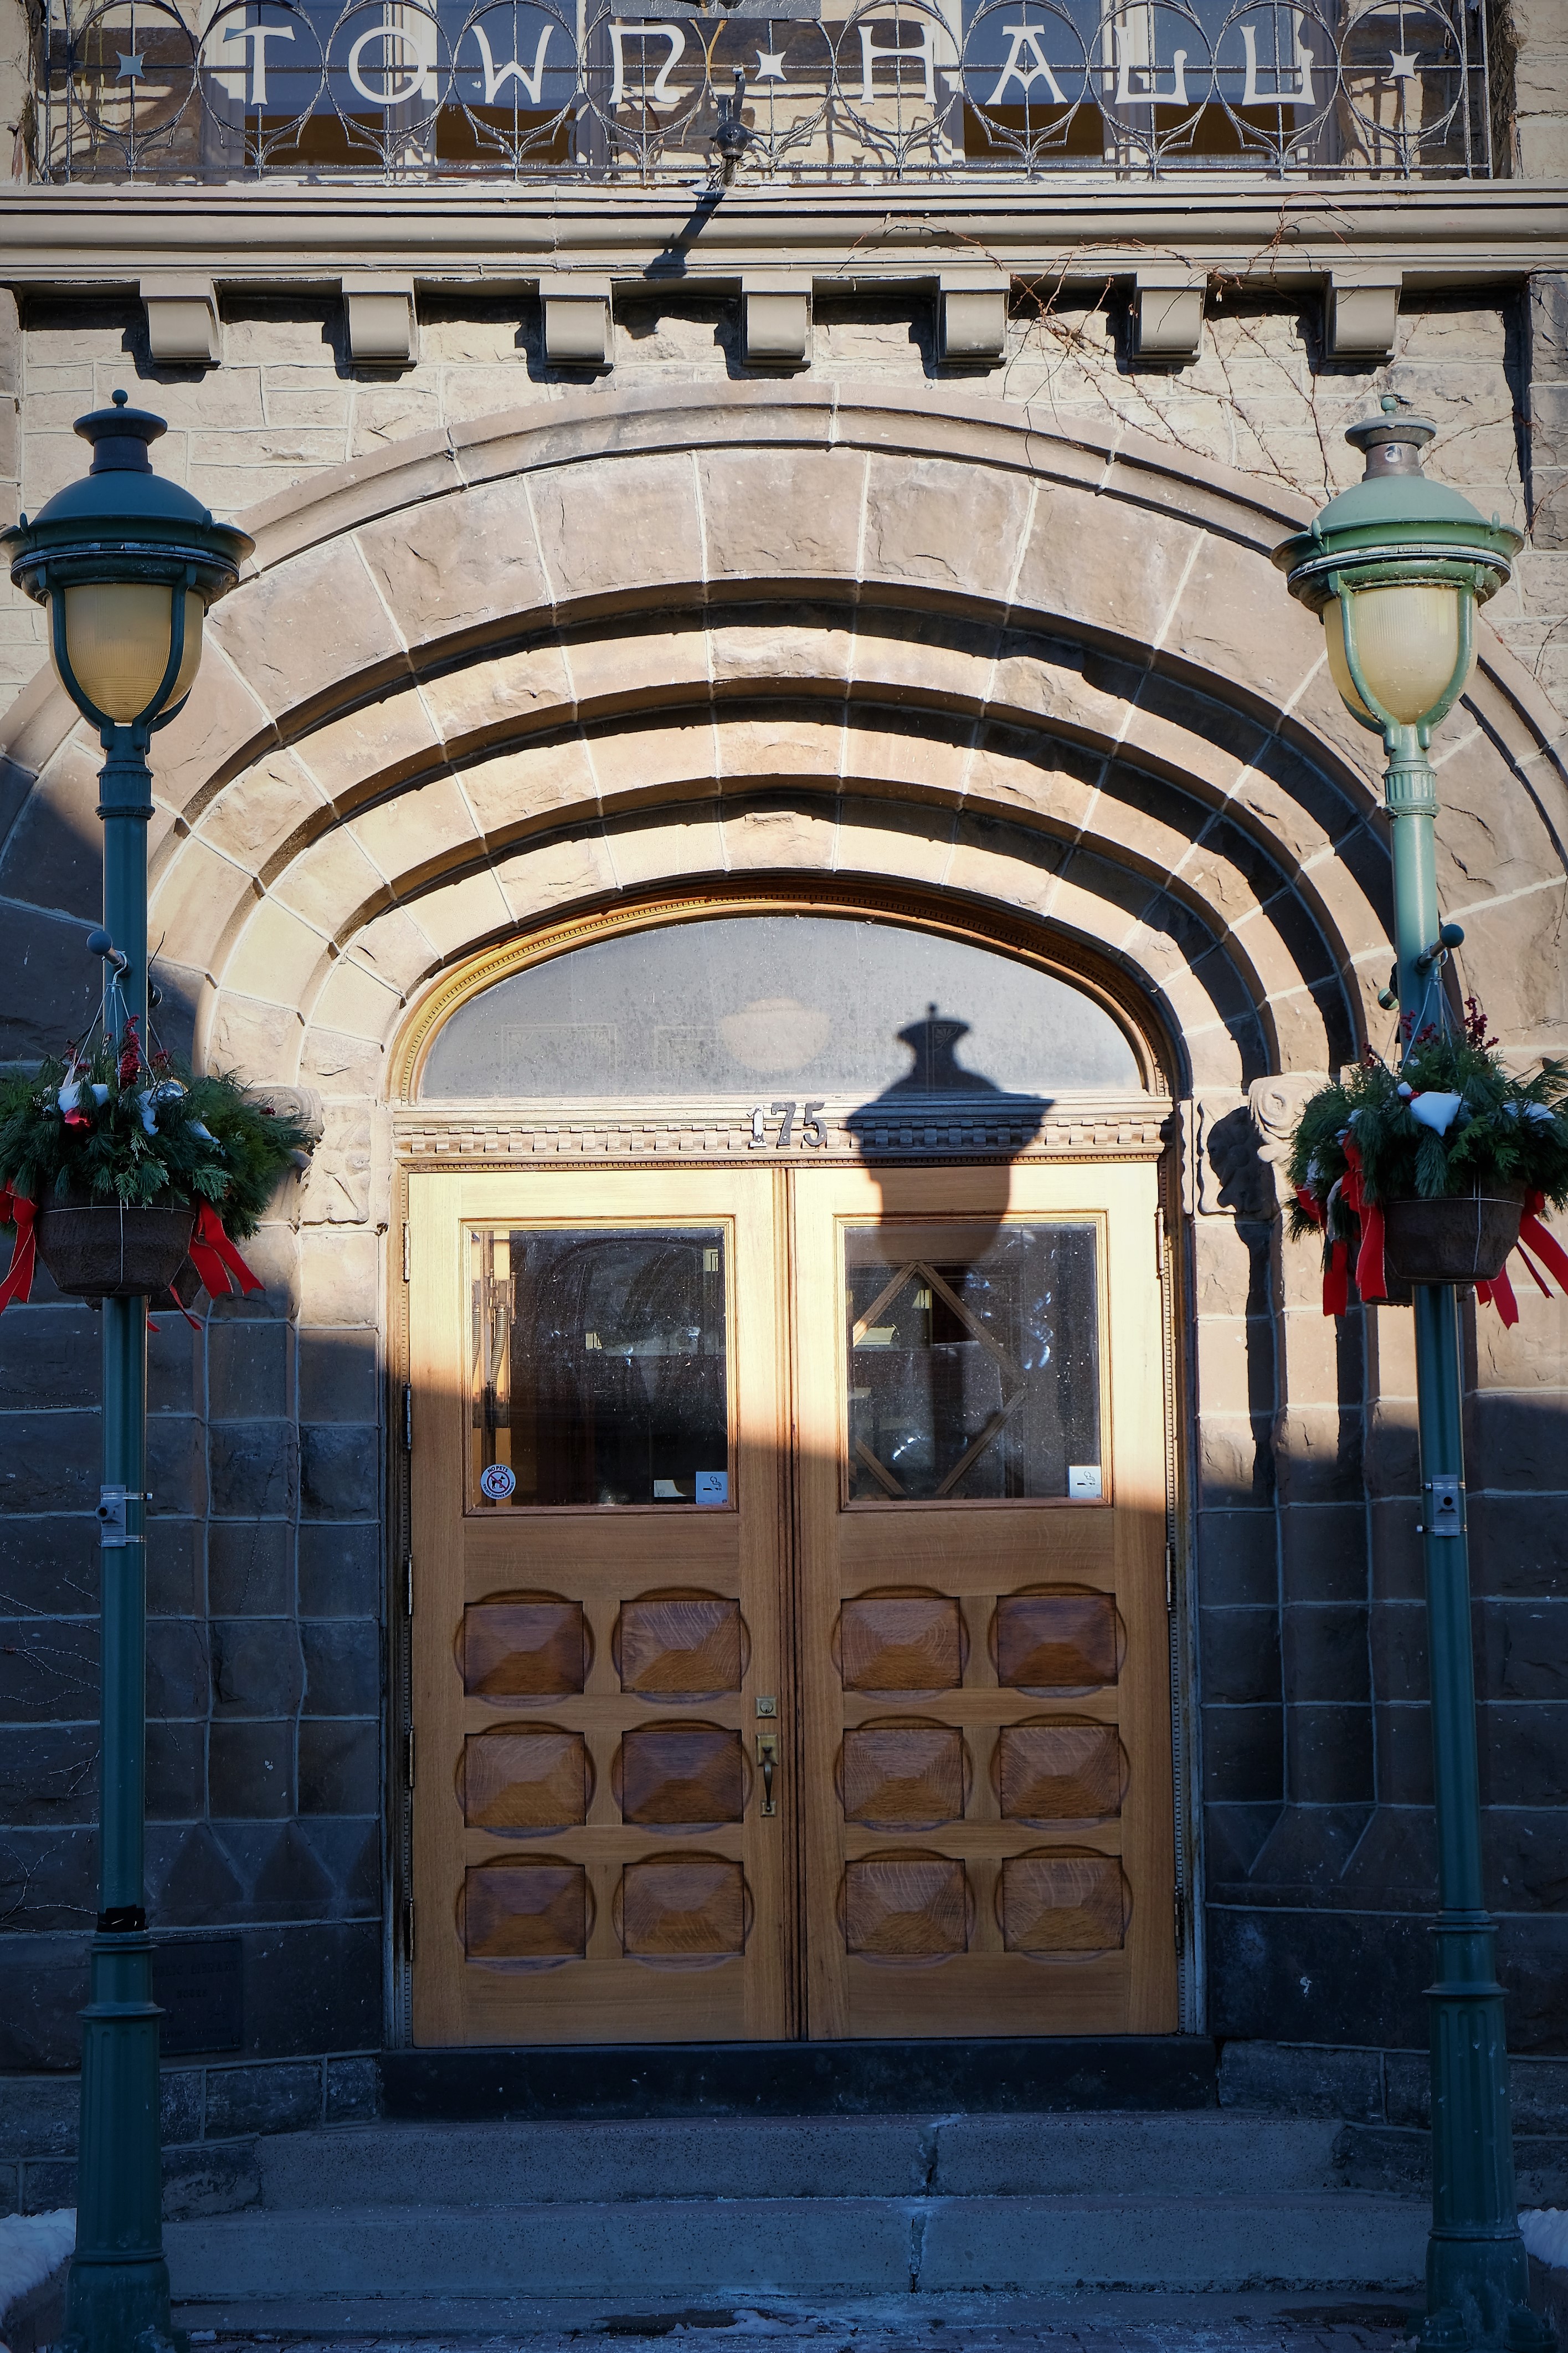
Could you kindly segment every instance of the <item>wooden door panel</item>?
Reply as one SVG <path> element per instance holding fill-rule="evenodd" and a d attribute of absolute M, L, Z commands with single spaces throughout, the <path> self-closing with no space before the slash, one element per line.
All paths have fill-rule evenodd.
<path fill-rule="evenodd" d="M 814 2037 L 1163 2031 L 1175 2025 L 1162 1353 L 1152 1167 L 1018 1167 L 998 1171 L 802 1172 L 794 1210 L 800 1553 L 798 1613 L 805 1820 L 807 2030 Z M 1078 1287 L 1055 1311 L 1085 1345 L 1092 1280 L 1100 1402 L 1089 1411 L 1078 1356 L 1057 1372 L 1067 1418 L 1039 1399 L 1045 1358 L 1019 1319 L 1026 1268 L 1053 1250 Z M 921 1366 L 933 1415 L 947 1387 L 969 1419 L 921 1424 L 912 1381 Z M 975 1467 L 1026 1422 L 1033 1449 Z M 967 1476 L 992 1489 L 959 1501 L 943 1491 Z"/>
<path fill-rule="evenodd" d="M 414 1700 L 420 1769 L 414 1794 L 414 2026 L 416 2043 L 774 2039 L 791 2031 L 793 1788 L 784 1776 L 777 1813 L 764 1817 L 751 1752 L 761 1696 L 787 1722 L 792 1692 L 783 1639 L 786 1592 L 774 1176 L 750 1172 L 640 1176 L 598 1171 L 561 1182 L 537 1174 L 415 1176 L 410 1198 Z M 482 1415 L 473 1385 L 497 1286 L 495 1235 L 505 1233 L 505 1267 L 542 1236 L 618 1249 L 618 1237 L 651 1234 L 667 1243 L 695 1229 L 714 1232 L 726 1285 L 727 1493 L 715 1507 L 689 1500 L 513 1504 L 513 1495 L 584 1477 L 552 1460 L 510 1384 L 535 1377 L 510 1324 L 485 1364 Z M 579 1356 L 622 1349 L 614 1334 L 583 1326 L 556 1329 L 540 1382 Z M 647 1372 L 628 1342 L 602 1387 L 655 1395 L 662 1342 Z M 511 1494 L 478 1491 L 475 1448 L 514 1470 Z M 625 1482 L 627 1468 L 601 1425 L 587 1471 Z M 558 1396 L 551 1392 L 555 1446 L 577 1443 Z M 666 1419 L 654 1440 L 678 1452 L 682 1433 Z"/>

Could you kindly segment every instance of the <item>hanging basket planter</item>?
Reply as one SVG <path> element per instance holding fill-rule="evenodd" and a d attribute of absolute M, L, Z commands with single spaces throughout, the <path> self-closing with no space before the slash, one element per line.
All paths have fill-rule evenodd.
<path fill-rule="evenodd" d="M 1410 1198 L 1389 1200 L 1384 1208 L 1385 1264 L 1389 1275 L 1405 1282 L 1473 1284 L 1496 1282 L 1519 1241 L 1526 1189 L 1523 1185 L 1495 1182 L 1468 1194 L 1432 1199 Z"/>
<path fill-rule="evenodd" d="M 283 1177 L 305 1170 L 313 1131 L 268 1101 L 258 1101 L 232 1073 L 181 1071 L 164 1049 L 142 1044 L 138 1016 L 127 1015 L 118 995 L 117 967 L 111 966 L 103 1005 L 87 1040 L 36 1069 L 0 1079 L 0 1226 L 15 1229 L 11 1262 L 0 1282 L 0 1309 L 29 1300 L 36 1264 L 41 1261 L 65 1295 L 91 1300 L 144 1297 L 154 1309 L 172 1305 L 186 1313 L 202 1287 L 215 1299 L 264 1288 L 236 1244 L 257 1230 Z"/>
<path fill-rule="evenodd" d="M 1290 1230 L 1297 1239 L 1314 1238 L 1322 1250 L 1324 1314 L 1345 1314 L 1353 1286 L 1363 1303 L 1408 1297 L 1411 1285 L 1474 1285 L 1478 1301 L 1512 1325 L 1520 1313 L 1506 1263 L 1513 1252 L 1543 1293 L 1555 1282 L 1568 1293 L 1568 1253 L 1542 1219 L 1550 1207 L 1568 1207 L 1568 1065 L 1545 1059 L 1532 1076 L 1520 1077 L 1506 1065 L 1475 998 L 1468 999 L 1463 1030 L 1432 1025 L 1417 1034 L 1394 1070 L 1369 1049 L 1359 1064 L 1313 1095 L 1302 1109 L 1289 1154 Z"/>
<path fill-rule="evenodd" d="M 187 1261 L 195 1226 L 195 1212 L 190 1208 L 91 1204 L 50 1205 L 40 1209 L 35 1227 L 37 1251 L 58 1289 L 68 1296 L 89 1299 L 154 1294 L 172 1287 Z"/>

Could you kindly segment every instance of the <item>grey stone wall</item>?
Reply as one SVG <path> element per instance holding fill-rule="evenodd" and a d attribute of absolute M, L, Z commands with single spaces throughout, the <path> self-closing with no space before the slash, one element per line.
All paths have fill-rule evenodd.
<path fill-rule="evenodd" d="M 1219 1106 L 1207 1129 L 1193 1229 L 1195 1373 L 1201 1406 L 1195 1524 L 1210 2029 L 1220 2036 L 1424 2048 L 1435 1870 L 1412 1313 L 1394 1306 L 1355 1311 L 1339 1325 L 1322 1317 L 1317 1251 L 1288 1241 L 1275 1210 L 1275 1171 L 1248 1150 L 1247 1116 Z M 1512 2050 L 1568 2052 L 1568 1556 L 1562 1536 L 1568 1499 L 1563 1394 L 1568 1383 L 1568 1311 L 1524 1281 L 1512 1333 L 1490 1309 L 1466 1310 L 1467 1442 L 1487 1899 L 1497 1916 Z"/>
<path fill-rule="evenodd" d="M 1406 295 L 1393 359 L 1384 365 L 1323 359 L 1321 300 L 1273 293 L 1240 281 L 1212 285 L 1199 358 L 1190 365 L 1145 367 L 1131 357 L 1125 299 L 1103 284 L 1018 287 L 1005 359 L 993 367 L 964 370 L 965 386 L 1029 407 L 1052 425 L 1127 426 L 1165 444 L 1320 497 L 1357 479 L 1361 462 L 1342 442 L 1342 430 L 1389 389 L 1440 423 L 1429 470 L 1462 489 L 1483 512 L 1526 522 L 1528 465 L 1546 465 L 1551 427 L 1532 418 L 1530 370 L 1544 371 L 1536 405 L 1543 421 L 1562 349 L 1517 288 Z M 418 361 L 396 372 L 350 365 L 342 303 L 322 294 L 223 297 L 222 364 L 204 372 L 153 366 L 142 306 L 130 299 L 65 301 L 37 293 L 24 298 L 20 367 L 20 499 L 30 512 L 81 469 L 70 420 L 123 384 L 171 422 L 157 463 L 226 518 L 342 462 L 374 454 L 419 432 L 557 398 L 584 385 L 542 361 L 537 305 L 525 297 L 420 294 Z M 715 385 L 742 375 L 739 301 L 672 292 L 617 299 L 612 367 L 599 386 Z M 937 385 L 934 308 L 912 290 L 883 299 L 817 296 L 809 376 L 843 385 Z M 1513 586 L 1490 607 L 1490 618 L 1549 691 L 1568 706 L 1568 567 L 1549 534 L 1526 552 Z M 0 582 L 0 696 L 24 683 L 45 658 L 39 615 Z"/>
<path fill-rule="evenodd" d="M 196 1328 L 165 1313 L 150 1342 L 147 1881 L 153 1930 L 238 1930 L 243 1947 L 242 2050 L 271 2055 L 374 2045 L 382 2032 L 380 1390 L 374 1233 L 346 1273 L 337 1238 L 279 1219 L 245 1248 L 269 1284 L 265 1296 L 218 1302 Z M 0 2066 L 54 2070 L 76 2063 L 87 1936 L 96 1911 L 97 1697 L 99 1320 L 86 1306 L 61 1300 L 41 1270 L 31 1303 L 0 1315 Z"/>

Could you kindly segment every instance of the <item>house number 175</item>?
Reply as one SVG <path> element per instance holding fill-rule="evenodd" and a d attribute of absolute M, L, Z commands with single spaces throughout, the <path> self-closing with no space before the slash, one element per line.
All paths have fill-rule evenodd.
<path fill-rule="evenodd" d="M 824 1148 L 828 1143 L 827 1130 L 820 1115 L 824 1106 L 823 1101 L 808 1101 L 802 1106 L 793 1100 L 773 1102 L 770 1106 L 756 1105 L 752 1112 L 751 1149 L 763 1149 L 771 1143 L 775 1150 L 787 1151 L 798 1141 L 812 1148 Z M 780 1117 L 780 1124 L 775 1137 L 769 1138 L 764 1121 L 769 1114 Z M 796 1124 L 797 1110 L 802 1113 L 797 1138 Z"/>

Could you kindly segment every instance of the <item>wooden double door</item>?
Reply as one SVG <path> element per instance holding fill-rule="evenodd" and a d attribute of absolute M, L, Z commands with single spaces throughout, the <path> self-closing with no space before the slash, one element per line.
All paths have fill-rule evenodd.
<path fill-rule="evenodd" d="M 421 2045 L 1168 2031 L 1176 2025 L 1163 1356 L 1152 1166 L 1016 1164 L 1009 1168 L 739 1169 L 419 1174 L 410 1184 L 414 2038 Z"/>

